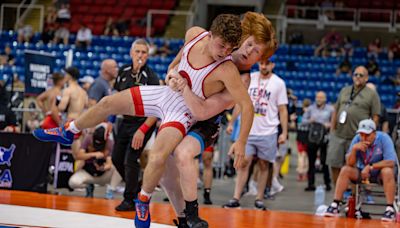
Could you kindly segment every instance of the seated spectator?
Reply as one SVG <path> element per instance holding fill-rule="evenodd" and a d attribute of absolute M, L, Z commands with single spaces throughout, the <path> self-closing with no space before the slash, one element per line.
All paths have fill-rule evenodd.
<path fill-rule="evenodd" d="M 42 42 L 45 44 L 49 44 L 48 43 L 53 41 L 55 36 L 56 29 L 56 25 L 54 24 L 47 24 L 49 25 L 45 26 L 44 30 L 41 35 Z"/>
<path fill-rule="evenodd" d="M 157 54 L 162 56 L 165 57 L 171 55 L 172 53 L 171 48 L 170 50 L 169 44 L 168 42 L 164 42 L 164 45 L 157 50 Z"/>
<path fill-rule="evenodd" d="M 153 56 L 157 53 L 158 49 L 157 45 L 154 44 L 154 42 L 150 42 L 149 53 L 150 56 Z"/>
<path fill-rule="evenodd" d="M 106 35 L 119 36 L 119 33 L 114 22 L 112 17 L 109 17 L 106 23 L 104 30 L 103 35 Z"/>
<path fill-rule="evenodd" d="M 108 134 L 107 125 L 104 123 L 97 126 L 92 134 L 87 134 L 84 139 L 78 151 L 73 151 L 74 158 L 81 168 L 74 173 L 69 180 L 69 185 L 72 189 L 81 188 L 87 188 L 86 197 L 93 197 L 94 188 L 93 184 L 105 185 L 110 183 L 114 170 L 112 163 L 110 154 L 113 147 L 113 140 L 110 139 Z"/>
<path fill-rule="evenodd" d="M 351 75 L 352 71 L 352 65 L 347 57 L 339 64 L 339 65 L 336 71 L 336 75 L 345 74 Z"/>
<path fill-rule="evenodd" d="M 69 8 L 69 4 L 61 4 L 61 6 L 59 10 L 57 12 L 57 17 L 56 21 L 60 23 L 66 23 L 70 22 L 71 18 L 71 14 Z"/>
<path fill-rule="evenodd" d="M 20 132 L 20 130 L 18 126 L 17 125 L 16 115 L 11 110 L 8 106 L 8 101 L 6 93 L 5 82 L 2 80 L 0 80 L 0 132 Z"/>
<path fill-rule="evenodd" d="M 393 85 L 397 86 L 400 85 L 400 66 L 398 69 L 397 67 L 396 75 L 395 75 L 389 79 L 393 84 Z"/>
<path fill-rule="evenodd" d="M 78 31 L 75 44 L 77 48 L 86 48 L 89 46 L 90 46 L 92 39 L 92 33 L 91 29 L 86 26 L 87 25 L 82 22 L 80 24 L 81 27 Z"/>
<path fill-rule="evenodd" d="M 129 36 L 129 20 L 128 20 L 121 18 L 120 18 L 116 24 L 116 28 L 119 34 L 119 35 L 124 36 Z"/>
<path fill-rule="evenodd" d="M 368 70 L 368 74 L 371 75 L 379 77 L 380 75 L 379 65 L 378 64 L 375 60 L 375 58 L 370 58 L 368 61 L 368 62 L 366 66 L 367 70 Z"/>
<path fill-rule="evenodd" d="M 48 25 L 54 24 L 56 22 L 57 18 L 57 12 L 55 8 L 56 7 L 50 6 L 47 9 L 47 13 L 45 21 L 45 26 L 46 24 L 45 28 Z"/>
<path fill-rule="evenodd" d="M 60 23 L 58 26 L 58 28 L 55 33 L 53 43 L 56 44 L 60 44 L 68 45 L 69 39 L 69 34 L 70 34 L 69 30 L 65 27 L 63 23 Z"/>
<path fill-rule="evenodd" d="M 388 52 L 388 57 L 389 61 L 393 61 L 393 59 L 400 59 L 400 40 L 398 36 L 396 36 L 395 35 L 394 40 L 390 46 L 389 45 Z"/>
<path fill-rule="evenodd" d="M 383 183 L 387 206 L 382 218 L 385 221 L 394 221 L 395 217 L 395 212 L 393 206 L 395 195 L 395 168 L 397 160 L 397 156 L 395 150 L 394 145 L 389 135 L 385 133 L 376 130 L 376 126 L 374 121 L 370 119 L 360 121 L 356 136 L 354 137 L 346 155 L 346 164 L 341 170 L 337 182 L 333 201 L 325 213 L 325 216 L 337 216 L 339 213 L 339 206 L 341 202 L 343 194 L 347 188 L 350 181 L 358 183 L 367 182 Z"/>
<path fill-rule="evenodd" d="M 15 59 L 11 52 L 11 47 L 7 44 L 4 49 L 0 56 L 0 65 L 14 65 Z"/>
<path fill-rule="evenodd" d="M 367 53 L 368 58 L 375 58 L 375 59 L 379 57 L 379 55 L 382 51 L 382 45 L 381 40 L 378 36 L 373 42 L 369 43 L 368 48 L 368 55 Z"/>
<path fill-rule="evenodd" d="M 94 81 L 94 78 L 88 75 L 84 76 L 83 78 L 79 79 L 79 83 L 80 82 L 83 89 L 87 92 L 88 92 L 90 88 Z"/>
<path fill-rule="evenodd" d="M 353 45 L 350 37 L 349 36 L 345 36 L 344 39 L 342 49 L 342 55 L 346 57 L 352 57 L 353 55 Z"/>
<path fill-rule="evenodd" d="M 16 73 L 14 73 L 13 76 L 13 84 L 14 90 L 20 91 L 24 91 L 25 89 L 25 84 L 22 80 L 21 82 L 19 75 Z"/>
<path fill-rule="evenodd" d="M 18 25 L 18 29 L 17 31 L 18 37 L 17 35 L 17 40 L 19 43 L 28 42 L 28 44 L 31 40 L 33 35 L 33 29 L 31 25 L 24 25 L 21 21 Z"/>

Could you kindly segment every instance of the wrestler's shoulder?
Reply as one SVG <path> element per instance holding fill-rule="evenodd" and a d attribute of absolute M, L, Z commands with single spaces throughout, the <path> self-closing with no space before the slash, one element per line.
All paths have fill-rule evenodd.
<path fill-rule="evenodd" d="M 185 41 L 188 42 L 194 38 L 198 35 L 204 32 L 205 31 L 207 31 L 203 28 L 198 26 L 194 26 L 190 28 L 189 28 L 186 33 L 185 37 Z"/>

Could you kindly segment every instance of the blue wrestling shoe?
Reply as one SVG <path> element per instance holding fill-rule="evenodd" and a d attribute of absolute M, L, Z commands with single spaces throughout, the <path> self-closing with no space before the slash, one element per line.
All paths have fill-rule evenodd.
<path fill-rule="evenodd" d="M 138 199 L 135 200 L 136 213 L 135 218 L 135 222 L 134 220 L 135 226 L 137 228 L 149 228 L 150 226 L 151 219 L 150 217 L 149 204 L 150 200 L 148 197 L 144 196 L 139 193 L 138 195 Z"/>
<path fill-rule="evenodd" d="M 33 131 L 33 136 L 39 140 L 41 141 L 48 142 L 57 142 L 63 145 L 64 145 L 68 146 L 72 144 L 74 140 L 74 134 L 70 131 L 66 130 L 65 127 L 58 127 L 60 128 L 44 129 L 37 129 Z"/>

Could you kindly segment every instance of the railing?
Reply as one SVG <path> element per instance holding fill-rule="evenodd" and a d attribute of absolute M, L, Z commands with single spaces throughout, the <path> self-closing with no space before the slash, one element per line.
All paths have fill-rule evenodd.
<path fill-rule="evenodd" d="M 326 7 L 307 7 L 291 5 L 287 5 L 282 16 L 286 17 L 288 24 L 308 24 L 315 25 L 322 30 L 326 25 L 343 26 L 352 27 L 356 31 L 360 30 L 361 27 L 378 28 L 388 28 L 389 32 L 395 32 L 397 28 L 400 28 L 400 24 L 397 20 L 397 16 L 400 11 L 398 10 L 376 9 L 365 9 Z"/>
<path fill-rule="evenodd" d="M 1 5 L 0 16 L 0 31 L 4 30 L 3 29 L 4 18 L 5 8 L 12 8 L 17 9 L 16 16 L 15 30 L 17 30 L 17 27 L 20 20 L 20 14 L 21 8 L 32 9 L 36 9 L 40 10 L 40 19 L 39 32 L 42 32 L 43 30 L 44 18 L 44 6 L 42 5 L 37 5 L 27 4 L 29 5 L 24 4 L 20 3 L 22 4 L 3 4 Z"/>
<path fill-rule="evenodd" d="M 167 10 L 151 9 L 147 11 L 146 35 L 146 37 L 150 38 L 151 37 L 152 19 L 153 15 L 159 14 L 170 15 L 180 15 L 187 16 L 186 26 L 186 30 L 187 29 L 193 26 L 193 16 L 194 16 L 193 12 L 189 11 L 168 10 Z"/>

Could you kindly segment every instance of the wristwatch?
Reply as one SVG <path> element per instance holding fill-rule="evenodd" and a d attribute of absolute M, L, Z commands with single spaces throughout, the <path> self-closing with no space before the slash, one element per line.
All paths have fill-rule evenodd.
<path fill-rule="evenodd" d="M 373 163 L 369 163 L 370 169 L 370 171 L 374 169 L 373 167 Z"/>

